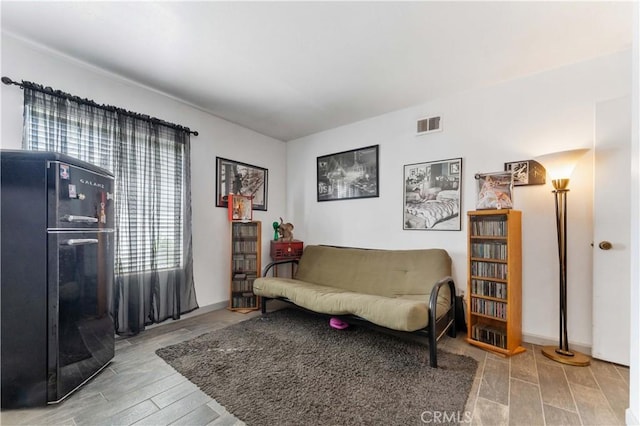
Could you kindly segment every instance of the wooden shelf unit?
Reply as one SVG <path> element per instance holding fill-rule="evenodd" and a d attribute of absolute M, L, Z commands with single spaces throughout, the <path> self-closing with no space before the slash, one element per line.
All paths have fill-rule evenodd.
<path fill-rule="evenodd" d="M 230 296 L 228 309 L 236 312 L 247 313 L 255 310 L 260 309 L 260 298 L 253 293 L 253 282 L 261 273 L 261 221 L 256 221 L 242 222 L 241 221 L 231 222 L 231 269 Z"/>
<path fill-rule="evenodd" d="M 468 212 L 468 234 L 467 341 L 471 344 L 504 356 L 510 356 L 523 352 L 521 331 L 522 303 L 521 279 L 522 273 L 521 232 L 521 212 L 516 210 L 504 209 L 500 210 L 481 210 Z"/>

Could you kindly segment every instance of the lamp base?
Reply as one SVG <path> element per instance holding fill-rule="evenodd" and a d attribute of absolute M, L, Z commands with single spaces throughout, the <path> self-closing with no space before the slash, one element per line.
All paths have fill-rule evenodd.
<path fill-rule="evenodd" d="M 554 346 L 543 346 L 541 352 L 548 358 L 557 362 L 570 365 L 577 366 L 586 366 L 590 365 L 591 361 L 590 357 L 579 352 L 574 351 L 568 352 L 564 351 L 558 347 Z"/>

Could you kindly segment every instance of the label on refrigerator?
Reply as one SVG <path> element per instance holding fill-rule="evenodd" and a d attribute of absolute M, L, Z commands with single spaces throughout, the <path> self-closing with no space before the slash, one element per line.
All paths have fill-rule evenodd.
<path fill-rule="evenodd" d="M 75 199 L 77 196 L 76 186 L 73 184 L 69 184 L 68 186 L 69 194 L 69 198 Z"/>

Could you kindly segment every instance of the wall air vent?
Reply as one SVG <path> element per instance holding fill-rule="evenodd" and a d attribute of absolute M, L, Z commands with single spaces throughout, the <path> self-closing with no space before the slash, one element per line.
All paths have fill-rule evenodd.
<path fill-rule="evenodd" d="M 417 123 L 417 135 L 421 135 L 435 132 L 442 131 L 441 122 L 441 116 L 433 116 L 435 117 L 430 117 L 418 120 Z"/>

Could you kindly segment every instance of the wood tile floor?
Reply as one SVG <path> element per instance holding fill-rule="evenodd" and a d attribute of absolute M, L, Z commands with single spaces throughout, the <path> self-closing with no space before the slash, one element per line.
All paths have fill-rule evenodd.
<path fill-rule="evenodd" d="M 504 358 L 487 352 L 466 343 L 463 336 L 459 334 L 457 339 L 448 339 L 443 346 L 444 350 L 474 357 L 480 364 L 466 407 L 473 425 L 595 425 L 599 426 L 624 425 L 625 411 L 629 403 L 629 368 L 593 359 L 589 367 L 577 367 L 560 364 L 545 357 L 541 352 L 541 346 L 525 343 L 526 352 L 510 358 Z"/>
<path fill-rule="evenodd" d="M 115 358 L 108 368 L 61 404 L 47 407 L 15 410 L 5 410 L 0 413 L 0 425 L 226 425 L 243 424 L 155 355 L 155 349 L 193 338 L 200 334 L 257 316 L 258 312 L 243 315 L 222 309 L 154 327 L 134 337 L 117 341 Z M 624 424 L 624 411 L 628 405 L 629 374 L 627 368 L 595 360 L 590 367 L 573 367 L 560 365 L 545 358 L 538 347 L 528 344 L 526 352 L 507 360 L 468 345 L 461 334 L 455 339 L 444 337 L 442 349 L 471 356 L 479 361 L 479 367 L 467 405 L 467 415 L 460 415 L 461 420 L 471 419 L 471 425 L 610 425 Z"/>

